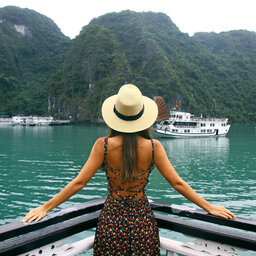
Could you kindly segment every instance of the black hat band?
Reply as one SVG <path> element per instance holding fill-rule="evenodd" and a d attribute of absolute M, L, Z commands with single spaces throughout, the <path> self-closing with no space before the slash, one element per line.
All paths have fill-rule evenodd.
<path fill-rule="evenodd" d="M 116 110 L 115 105 L 114 106 L 114 112 L 116 115 L 118 117 L 123 120 L 128 121 L 133 121 L 138 119 L 143 115 L 144 111 L 144 104 L 142 109 L 138 114 L 131 116 L 127 116 L 122 114 Z"/>

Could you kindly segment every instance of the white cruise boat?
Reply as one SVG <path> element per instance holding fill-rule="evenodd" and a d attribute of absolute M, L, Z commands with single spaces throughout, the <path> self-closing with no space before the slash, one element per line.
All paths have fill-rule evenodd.
<path fill-rule="evenodd" d="M 162 137 L 173 137 L 177 138 L 182 137 L 210 137 L 225 136 L 228 132 L 230 128 L 227 118 L 209 118 L 195 117 L 190 113 L 188 113 L 174 110 L 170 112 L 170 116 L 168 119 L 157 122 L 155 132 Z"/>

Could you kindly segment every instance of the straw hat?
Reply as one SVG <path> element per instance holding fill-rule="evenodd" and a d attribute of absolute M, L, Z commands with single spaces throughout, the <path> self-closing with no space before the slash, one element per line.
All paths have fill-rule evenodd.
<path fill-rule="evenodd" d="M 155 121 L 157 117 L 158 113 L 158 109 L 156 103 L 151 99 L 147 97 L 142 95 L 139 89 L 135 86 L 131 84 L 126 84 L 121 87 L 117 95 L 113 95 L 105 100 L 102 105 L 102 115 L 105 122 L 109 127 L 117 131 L 127 133 L 131 133 L 141 131 L 146 129 L 150 127 Z"/>

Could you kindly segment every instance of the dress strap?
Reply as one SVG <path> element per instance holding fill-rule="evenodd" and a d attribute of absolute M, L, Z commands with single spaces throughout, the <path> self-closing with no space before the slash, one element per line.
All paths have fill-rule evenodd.
<path fill-rule="evenodd" d="M 108 137 L 105 137 L 104 140 L 104 165 L 106 169 L 107 163 L 107 153 L 108 141 Z"/>
<path fill-rule="evenodd" d="M 149 139 L 151 140 L 152 148 L 152 156 L 151 167 L 154 166 L 154 143 L 153 139 Z"/>

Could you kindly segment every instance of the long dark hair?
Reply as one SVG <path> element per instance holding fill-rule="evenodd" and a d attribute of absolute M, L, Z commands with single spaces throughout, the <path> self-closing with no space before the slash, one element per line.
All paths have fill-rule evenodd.
<path fill-rule="evenodd" d="M 116 131 L 110 128 L 109 129 L 108 137 L 113 137 L 118 135 L 122 135 L 123 139 L 122 152 L 122 170 L 121 182 L 123 183 L 128 181 L 134 181 L 136 177 L 137 166 L 138 162 L 137 141 L 137 136 L 140 136 L 146 139 L 152 139 L 151 133 L 150 132 L 150 128 L 134 133 L 124 133 Z"/>

